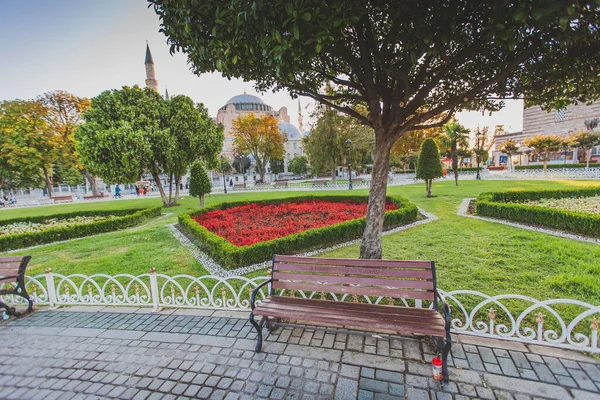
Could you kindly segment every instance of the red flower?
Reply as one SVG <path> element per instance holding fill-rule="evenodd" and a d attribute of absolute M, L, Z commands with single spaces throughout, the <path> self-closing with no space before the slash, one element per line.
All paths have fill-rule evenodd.
<path fill-rule="evenodd" d="M 192 218 L 213 233 L 218 235 L 238 246 L 244 246 L 287 236 L 310 229 L 332 225 L 366 216 L 367 203 L 351 201 L 302 200 L 294 202 L 285 202 L 278 204 L 261 204 L 253 203 L 221 210 L 214 210 Z M 386 203 L 385 211 L 395 210 L 399 207 L 392 203 Z"/>

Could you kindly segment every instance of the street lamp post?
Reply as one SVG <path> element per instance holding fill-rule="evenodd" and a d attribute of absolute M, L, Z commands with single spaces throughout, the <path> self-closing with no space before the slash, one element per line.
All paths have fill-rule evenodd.
<path fill-rule="evenodd" d="M 349 186 L 349 190 L 352 190 L 353 188 L 352 184 L 351 167 L 351 143 L 352 143 L 350 139 L 347 139 L 346 142 L 348 149 L 348 174 Z"/>
<path fill-rule="evenodd" d="M 220 158 L 222 171 L 223 182 L 224 190 L 224 194 L 227 194 L 226 183 L 225 179 L 224 162 L 224 158 L 221 154 Z"/>
<path fill-rule="evenodd" d="M 480 133 L 479 128 L 476 133 L 476 139 L 477 149 L 476 158 L 477 162 L 476 179 L 479 180 L 481 179 L 480 172 L 480 159 L 481 155 L 480 146 Z"/>

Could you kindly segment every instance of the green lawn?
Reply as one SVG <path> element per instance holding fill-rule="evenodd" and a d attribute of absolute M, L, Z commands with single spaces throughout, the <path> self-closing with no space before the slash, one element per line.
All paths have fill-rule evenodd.
<path fill-rule="evenodd" d="M 438 216 L 440 220 L 383 238 L 384 258 L 436 260 L 439 284 L 444 290 L 473 289 L 489 294 L 518 293 L 541 299 L 567 297 L 600 304 L 600 246 L 457 216 L 457 208 L 464 197 L 475 197 L 482 192 L 515 189 L 543 189 L 600 184 L 587 181 L 464 181 L 456 188 L 450 180 L 433 184 L 434 199 L 426 199 L 424 184 L 393 187 L 388 188 L 388 193 L 405 196 L 422 208 Z M 178 207 L 163 210 L 169 215 L 151 221 L 143 226 L 60 244 L 55 244 L 17 253 L 33 255 L 29 275 L 37 274 L 49 267 L 61 274 L 125 273 L 138 274 L 147 272 L 152 266 L 159 272 L 169 274 L 185 273 L 197 276 L 207 273 L 171 235 L 166 225 L 175 222 L 177 213 L 198 207 L 198 199 L 184 197 Z M 106 209 L 136 206 L 151 206 L 159 203 L 160 199 L 138 199 L 0 211 L 0 220 L 25 215 L 45 215 L 72 210 L 101 208 Z M 299 192 L 272 192 L 268 193 L 241 193 L 207 196 L 207 205 L 230 199 L 259 199 L 292 196 Z M 327 257 L 357 257 L 360 246 L 356 245 L 326 253 Z M 261 275 L 260 271 L 251 275 Z"/>

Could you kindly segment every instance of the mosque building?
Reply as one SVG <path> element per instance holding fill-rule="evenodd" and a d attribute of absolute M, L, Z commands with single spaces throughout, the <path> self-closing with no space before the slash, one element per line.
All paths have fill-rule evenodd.
<path fill-rule="evenodd" d="M 285 106 L 275 110 L 258 97 L 244 92 L 229 99 L 224 106 L 220 108 L 217 114 L 217 122 L 223 123 L 225 140 L 224 139 L 223 153 L 232 158 L 233 135 L 232 128 L 234 120 L 241 116 L 246 116 L 252 114 L 261 117 L 267 115 L 275 117 L 278 121 L 279 129 L 282 135 L 287 139 L 284 144 L 285 149 L 284 164 L 284 171 L 288 174 L 288 162 L 294 157 L 300 155 L 304 155 L 301 130 L 302 124 L 302 117 L 300 103 L 299 104 L 299 129 L 291 123 L 287 108 Z"/>
<path fill-rule="evenodd" d="M 288 163 L 294 156 L 304 155 L 301 130 L 302 130 L 302 115 L 299 100 L 298 105 L 299 118 L 298 116 L 299 129 L 291 123 L 287 108 L 285 106 L 276 111 L 259 97 L 244 93 L 229 99 L 224 106 L 219 109 L 217 114 L 216 121 L 223 124 L 225 137 L 222 154 L 232 159 L 234 155 L 232 151 L 233 141 L 232 126 L 235 119 L 241 116 L 245 116 L 252 114 L 260 117 L 267 115 L 275 117 L 278 121 L 280 133 L 287 139 L 284 143 L 285 150 L 284 163 L 284 173 L 288 173 Z M 159 92 L 159 84 L 156 78 L 154 62 L 148 43 L 146 48 L 145 65 L 146 75 L 145 86 Z M 168 91 L 165 88 L 165 100 L 169 99 Z"/>

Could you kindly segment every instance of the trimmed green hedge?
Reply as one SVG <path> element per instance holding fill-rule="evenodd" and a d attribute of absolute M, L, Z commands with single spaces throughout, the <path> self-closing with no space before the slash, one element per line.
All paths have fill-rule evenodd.
<path fill-rule="evenodd" d="M 247 246 L 236 246 L 224 238 L 213 233 L 191 218 L 216 209 L 222 210 L 233 207 L 252 203 L 263 204 L 274 204 L 302 200 L 350 201 L 367 202 L 369 197 L 365 195 L 304 195 L 281 199 L 254 201 L 243 201 L 222 203 L 179 215 L 179 225 L 196 245 L 222 264 L 226 268 L 236 268 L 253 264 L 271 259 L 274 254 L 292 254 L 305 250 L 326 246 L 358 238 L 362 236 L 366 223 L 365 217 L 348 221 L 325 227 L 312 229 L 284 237 Z M 404 198 L 396 196 L 387 196 L 386 200 L 396 204 L 400 208 L 385 213 L 384 227 L 393 227 L 416 221 L 418 214 L 417 207 Z"/>
<path fill-rule="evenodd" d="M 49 219 L 66 219 L 81 216 L 97 216 L 114 215 L 117 217 L 106 220 L 80 224 L 67 227 L 57 227 L 38 232 L 4 235 L 0 236 L 0 251 L 5 251 L 76 238 L 94 235 L 100 233 L 108 232 L 130 227 L 139 224 L 147 219 L 155 217 L 161 214 L 161 207 L 152 207 L 154 208 L 138 209 L 104 210 L 82 211 L 44 216 L 20 218 L 16 218 L 0 221 L 0 225 L 5 225 L 22 222 L 30 222 L 41 223 Z"/>
<path fill-rule="evenodd" d="M 585 168 L 587 167 L 585 163 L 579 163 L 577 164 L 548 164 L 547 169 L 580 168 Z M 515 170 L 532 170 L 543 169 L 543 165 L 528 165 L 524 166 L 515 166 Z M 599 167 L 598 163 L 590 162 L 590 168 L 595 168 Z"/>
<path fill-rule="evenodd" d="M 600 237 L 600 215 L 596 214 L 573 212 L 545 207 L 519 204 L 524 201 L 554 198 L 566 198 L 589 197 L 600 195 L 600 187 L 588 187 L 579 189 L 565 190 L 516 191 L 489 193 L 482 193 L 476 201 L 476 211 L 477 215 L 503 219 L 537 225 L 550 228 L 562 230 L 593 237 Z"/>

